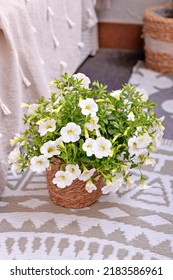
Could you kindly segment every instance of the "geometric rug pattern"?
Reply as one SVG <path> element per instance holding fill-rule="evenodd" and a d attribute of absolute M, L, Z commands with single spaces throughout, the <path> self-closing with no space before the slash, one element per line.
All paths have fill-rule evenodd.
<path fill-rule="evenodd" d="M 128 82 L 133 85 L 137 86 L 140 88 L 144 88 L 147 92 L 149 96 L 149 100 L 156 103 L 155 112 L 158 118 L 159 117 L 165 116 L 165 119 L 163 123 L 165 127 L 164 136 L 167 139 L 173 139 L 173 75 L 159 73 L 148 68 L 146 66 L 144 61 L 138 61 L 136 65 L 133 67 L 133 71 L 131 76 Z"/>
<path fill-rule="evenodd" d="M 173 259 L 173 163 L 173 141 L 164 139 L 158 152 L 153 155 L 156 161 L 155 167 L 146 167 L 142 170 L 147 179 L 147 185 L 152 187 L 140 189 L 138 188 L 127 191 L 123 188 L 115 194 L 102 195 L 97 202 L 89 207 L 81 209 L 69 209 L 56 205 L 50 200 L 47 189 L 45 175 L 35 175 L 28 170 L 17 179 L 12 176 L 10 169 L 8 173 L 8 183 L 0 200 L 0 259 L 31 259 L 92 260 L 112 259 L 116 260 L 133 260 L 137 259 L 152 260 L 166 260 Z"/>

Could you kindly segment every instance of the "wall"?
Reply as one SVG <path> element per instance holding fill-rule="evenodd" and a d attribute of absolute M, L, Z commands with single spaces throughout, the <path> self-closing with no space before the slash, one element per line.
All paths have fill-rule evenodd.
<path fill-rule="evenodd" d="M 99 44 L 100 48 L 113 48 L 133 50 L 140 50 L 140 51 L 144 50 L 143 33 L 142 29 L 143 23 L 143 18 L 144 10 L 149 6 L 155 5 L 161 3 L 171 2 L 171 0 L 163 1 L 165 0 L 110 0 L 110 9 L 104 10 L 98 10 L 97 12 L 99 23 Z"/>
<path fill-rule="evenodd" d="M 99 22 L 108 22 L 129 23 L 133 23 L 142 24 L 143 20 L 143 14 L 145 9 L 149 6 L 156 5 L 154 4 L 169 2 L 169 0 L 166 1 L 162 0 L 110 0 L 111 9 L 100 11 L 98 11 L 97 15 L 98 13 Z"/>

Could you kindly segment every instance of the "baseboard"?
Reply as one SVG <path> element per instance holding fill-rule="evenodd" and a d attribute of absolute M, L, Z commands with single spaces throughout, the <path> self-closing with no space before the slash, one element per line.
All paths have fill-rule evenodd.
<path fill-rule="evenodd" d="M 101 22 L 98 24 L 99 42 L 99 47 L 102 48 L 113 48 L 122 49 L 137 50 L 141 51 L 142 50 L 144 45 L 142 37 L 142 25 L 138 24 L 120 23 L 109 23 Z"/>

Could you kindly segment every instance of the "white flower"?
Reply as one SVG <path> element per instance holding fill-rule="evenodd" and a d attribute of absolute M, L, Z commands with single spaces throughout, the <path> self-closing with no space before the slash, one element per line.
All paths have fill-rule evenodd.
<path fill-rule="evenodd" d="M 131 109 L 132 103 L 133 102 L 129 101 L 129 99 L 124 99 L 123 102 L 125 106 L 125 108 L 124 109 L 129 111 Z"/>
<path fill-rule="evenodd" d="M 19 159 L 20 161 L 20 155 L 21 157 L 20 153 L 20 149 L 19 146 L 17 147 L 12 151 L 9 153 L 8 158 L 8 163 L 11 164 L 12 164 L 18 161 Z"/>
<path fill-rule="evenodd" d="M 131 154 L 135 155 L 133 159 L 133 162 L 137 164 L 140 163 L 144 162 L 145 159 L 148 155 L 148 150 L 146 149 L 137 149 L 132 151 L 130 151 L 131 155 L 133 155 Z"/>
<path fill-rule="evenodd" d="M 148 156 L 145 158 L 144 165 L 150 165 L 154 166 L 156 162 L 155 159 L 152 158 Z"/>
<path fill-rule="evenodd" d="M 96 131 L 96 136 L 98 137 L 102 136 L 101 135 L 99 128 L 96 128 L 95 133 Z"/>
<path fill-rule="evenodd" d="M 36 172 L 41 173 L 46 170 L 47 167 L 48 169 L 49 165 L 49 160 L 42 155 L 38 156 L 35 156 L 31 158 L 30 163 L 31 163 L 30 168 L 33 172 Z"/>
<path fill-rule="evenodd" d="M 101 158 L 109 156 L 111 152 L 111 147 L 112 145 L 110 141 L 103 137 L 100 137 L 96 139 L 93 144 L 93 150 L 94 154 L 96 157 L 101 159 Z"/>
<path fill-rule="evenodd" d="M 131 156 L 135 155 L 135 157 L 140 159 L 142 155 L 145 156 L 143 155 L 148 155 L 148 150 L 144 148 L 142 149 L 141 149 L 134 147 L 130 147 L 128 150 Z"/>
<path fill-rule="evenodd" d="M 165 116 L 163 116 L 157 120 L 159 121 L 158 125 L 159 129 L 162 131 L 166 130 L 165 129 L 165 128 L 162 124 L 162 123 L 165 119 Z"/>
<path fill-rule="evenodd" d="M 70 173 L 73 179 L 74 180 L 78 178 L 80 176 L 81 172 L 81 171 L 78 164 L 74 165 L 72 164 L 70 164 L 66 166 L 66 171 Z"/>
<path fill-rule="evenodd" d="M 91 193 L 95 190 L 97 190 L 97 188 L 92 181 L 93 180 L 88 180 L 86 183 L 85 188 L 88 193 Z"/>
<path fill-rule="evenodd" d="M 44 122 L 40 123 L 38 131 L 40 134 L 40 136 L 45 136 L 43 135 L 47 134 L 47 132 L 51 132 L 55 131 L 56 127 L 56 121 L 53 119 L 49 119 L 51 120 L 48 120 Z"/>
<path fill-rule="evenodd" d="M 97 169 L 93 168 L 89 170 L 87 170 L 87 169 L 83 171 L 83 172 L 78 178 L 79 180 L 86 181 L 91 178 L 96 170 Z"/>
<path fill-rule="evenodd" d="M 36 113 L 36 109 L 37 109 L 39 105 L 37 104 L 30 104 L 28 108 L 28 114 L 31 114 L 32 115 Z"/>
<path fill-rule="evenodd" d="M 69 186 L 71 185 L 73 181 L 73 177 L 72 176 L 69 172 L 65 171 L 58 171 L 57 173 L 56 171 L 55 177 L 52 182 L 53 182 L 53 184 L 57 185 L 58 188 L 66 188 L 64 187 Z"/>
<path fill-rule="evenodd" d="M 85 125 L 89 131 L 92 131 L 99 128 L 98 124 L 97 124 L 99 119 L 98 118 L 97 116 L 93 116 L 89 121 L 89 123 L 88 121 Z"/>
<path fill-rule="evenodd" d="M 151 143 L 149 148 L 153 151 L 157 151 L 161 143 L 164 133 L 163 130 L 164 132 L 164 128 L 160 122 L 159 124 L 155 124 L 154 126 L 149 128 L 149 132 L 153 133 L 152 134 L 152 143 Z"/>
<path fill-rule="evenodd" d="M 142 134 L 142 127 L 140 126 L 138 127 L 137 127 L 135 132 L 134 135 L 134 136 L 138 136 Z"/>
<path fill-rule="evenodd" d="M 66 143 L 73 142 L 77 142 L 79 140 L 81 132 L 81 130 L 80 126 L 75 124 L 74 122 L 71 122 L 69 123 L 64 127 L 60 130 L 60 133 L 62 137 L 62 141 Z"/>
<path fill-rule="evenodd" d="M 151 143 L 149 147 L 150 151 L 155 152 L 157 151 L 160 145 L 162 140 L 162 135 L 160 138 L 156 138 L 158 137 L 154 138 L 154 139 L 152 143 Z"/>
<path fill-rule="evenodd" d="M 112 92 L 111 91 L 110 95 L 115 98 L 118 99 L 119 99 L 121 92 L 121 90 L 116 90 Z"/>
<path fill-rule="evenodd" d="M 145 133 L 144 134 L 138 137 L 137 138 L 137 148 L 145 148 L 152 142 L 152 138 L 148 135 L 150 134 Z"/>
<path fill-rule="evenodd" d="M 106 182 L 106 185 L 101 189 L 103 194 L 109 194 L 107 193 L 112 192 L 114 193 L 123 185 L 124 181 L 123 175 L 119 173 L 120 174 L 118 174 L 112 178 L 112 182 L 110 181 Z"/>
<path fill-rule="evenodd" d="M 89 157 L 93 155 L 93 144 L 95 140 L 91 139 L 93 138 L 88 138 L 87 140 L 86 138 L 84 145 L 83 143 L 82 148 L 87 154 L 88 157 L 89 155 Z"/>
<path fill-rule="evenodd" d="M 76 73 L 78 74 L 74 74 L 73 76 L 75 79 L 82 80 L 82 84 L 84 88 L 89 88 L 89 84 L 92 82 L 90 80 L 85 74 L 81 73 Z"/>
<path fill-rule="evenodd" d="M 137 137 L 135 135 L 134 137 L 129 139 L 128 141 L 128 145 L 131 149 L 131 147 L 138 148 L 145 148 L 152 142 L 152 138 L 148 135 L 150 134 L 145 133 L 144 134 Z"/>
<path fill-rule="evenodd" d="M 135 92 L 139 92 L 141 95 L 141 100 L 145 102 L 146 101 L 148 100 L 148 95 L 145 89 L 141 88 L 138 88 L 138 86 L 135 90 Z"/>
<path fill-rule="evenodd" d="M 128 121 L 134 121 L 135 119 L 134 113 L 132 111 L 128 114 L 127 119 L 128 117 Z"/>
<path fill-rule="evenodd" d="M 22 102 L 21 104 L 21 108 L 29 108 L 30 104 Z"/>
<path fill-rule="evenodd" d="M 14 162 L 11 166 L 12 174 L 16 177 L 17 177 L 21 170 L 21 166 L 18 162 Z"/>
<path fill-rule="evenodd" d="M 16 145 L 19 141 L 20 135 L 18 134 L 16 134 L 13 139 L 10 139 L 10 142 L 11 146 L 12 146 Z"/>
<path fill-rule="evenodd" d="M 49 158 L 53 156 L 61 154 L 60 153 L 60 152 L 57 147 L 57 141 L 51 141 L 51 140 L 43 144 L 41 148 L 40 147 L 40 152 L 47 158 Z"/>
<path fill-rule="evenodd" d="M 79 102 L 79 106 L 82 110 L 82 114 L 84 115 L 88 115 L 91 114 L 91 116 L 95 116 L 97 111 L 98 111 L 98 106 L 94 100 L 95 99 L 90 98 L 86 98 L 88 99 L 82 100 Z"/>
<path fill-rule="evenodd" d="M 147 189 L 153 187 L 151 185 L 147 185 L 146 180 L 146 178 L 142 175 L 138 184 L 138 188 L 141 189 Z"/>
<path fill-rule="evenodd" d="M 135 179 L 128 176 L 127 178 L 126 176 L 125 184 L 126 186 L 126 190 L 130 190 L 138 186 L 137 185 L 135 182 Z"/>

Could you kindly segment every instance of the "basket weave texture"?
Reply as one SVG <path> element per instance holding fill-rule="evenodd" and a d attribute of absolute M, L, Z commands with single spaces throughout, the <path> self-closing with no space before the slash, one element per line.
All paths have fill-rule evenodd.
<path fill-rule="evenodd" d="M 67 208 L 83 208 L 93 204 L 93 203 L 97 201 L 97 200 L 101 194 L 101 188 L 103 187 L 104 183 L 102 176 L 97 176 L 94 182 L 97 188 L 98 189 L 92 192 L 93 193 L 88 193 L 85 188 L 85 182 L 78 179 L 74 180 L 72 184 L 62 189 L 53 184 L 52 181 L 55 176 L 55 174 L 59 169 L 60 171 L 61 162 L 59 159 L 55 158 L 53 160 L 54 164 L 52 164 L 50 168 L 46 170 L 47 180 L 48 190 L 50 197 L 50 198 L 55 204 L 66 207 Z"/>
<path fill-rule="evenodd" d="M 163 16 L 162 15 L 160 11 L 171 8 L 171 4 L 169 3 L 165 3 L 167 4 L 162 4 L 154 6 L 149 7 L 145 10 L 144 15 L 144 19 L 143 32 L 144 38 L 145 40 L 145 36 L 151 37 L 153 39 L 165 42 L 172 43 L 173 43 L 173 18 L 167 18 Z M 145 55 L 146 65 L 150 68 L 158 72 L 172 74 L 173 72 L 173 56 L 165 52 L 164 49 L 161 51 L 156 52 L 158 51 L 153 52 L 145 43 Z"/>

